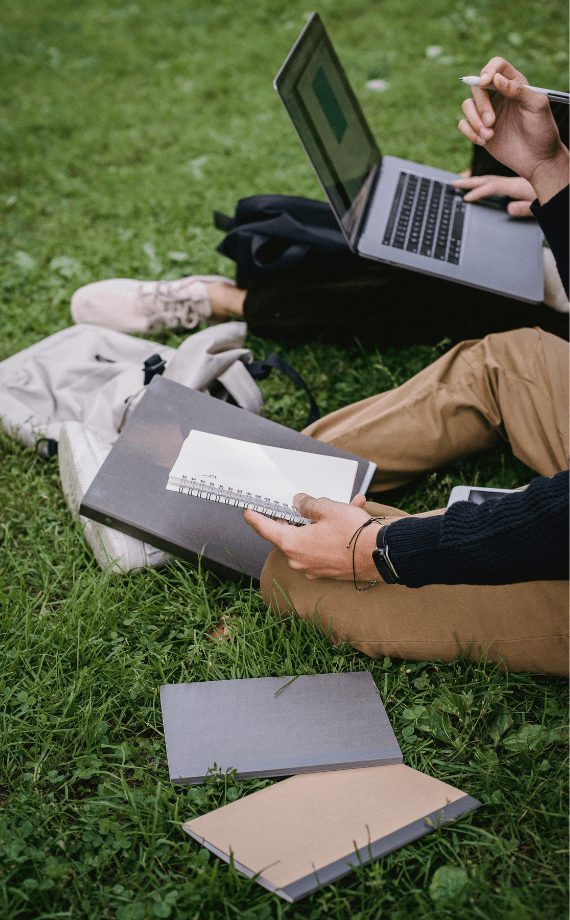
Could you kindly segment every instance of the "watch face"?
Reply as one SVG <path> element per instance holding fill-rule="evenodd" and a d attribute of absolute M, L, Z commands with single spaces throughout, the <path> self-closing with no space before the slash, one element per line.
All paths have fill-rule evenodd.
<path fill-rule="evenodd" d="M 390 584 L 394 582 L 384 556 L 384 551 L 376 547 L 372 554 L 376 567 L 384 582 Z"/>
<path fill-rule="evenodd" d="M 387 560 L 387 551 L 385 547 L 381 548 L 378 547 L 371 553 L 378 571 L 385 583 L 390 584 L 397 584 L 401 582 L 391 564 Z"/>

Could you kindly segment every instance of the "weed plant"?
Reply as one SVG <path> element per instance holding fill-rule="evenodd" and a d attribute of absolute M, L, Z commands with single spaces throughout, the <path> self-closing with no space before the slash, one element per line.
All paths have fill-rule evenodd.
<path fill-rule="evenodd" d="M 204 920 L 371 920 L 407 918 L 529 920 L 567 917 L 567 694 L 564 680 L 502 672 L 486 663 L 373 661 L 347 647 L 336 648 L 304 623 L 281 623 L 268 613 L 256 588 L 225 582 L 181 562 L 119 578 L 99 570 L 68 512 L 59 487 L 57 460 L 45 461 L 10 437 L 1 435 L 0 795 L 0 916 L 5 920 L 77 918 Z M 106 277 L 176 277 L 182 273 L 232 273 L 233 265 L 215 252 L 221 235 L 211 225 L 212 208 L 231 212 L 238 198 L 263 191 L 321 197 L 318 185 L 270 83 L 309 12 L 301 0 L 251 0 L 245 7 L 230 0 L 34 0 L 3 0 L 1 21 L 0 292 L 1 359 L 70 324 L 69 297 L 83 283 Z M 158 690 L 166 682 L 361 670 L 371 670 L 408 763 L 477 797 L 484 808 L 293 905 L 287 905 L 206 852 L 180 830 L 182 821 L 264 786 L 267 780 L 213 779 L 199 787 L 173 787 L 168 780 Z M 471 151 L 455 129 L 464 92 L 457 77 L 477 71 L 496 52 L 513 60 L 534 84 L 564 88 L 567 74 L 566 8 L 560 1 L 493 0 L 316 0 L 378 138 L 388 152 L 457 171 L 468 165 Z M 351 338 L 348 318 L 345 349 L 317 343 L 293 348 L 249 337 L 256 357 L 277 348 L 305 375 L 324 412 L 398 384 L 435 359 L 448 345 L 367 351 Z M 507 452 L 496 451 L 426 476 L 403 499 L 402 507 L 411 512 L 444 506 L 452 484 L 467 483 L 510 487 L 525 483 L 533 474 Z M 263 383 L 269 417 L 300 429 L 307 411 L 304 399 L 280 380 Z M 229 640 L 216 643 L 206 633 L 223 615 L 232 628 Z M 381 95 L 365 87 L 374 78 L 391 87 Z M 171 332 L 162 339 L 176 346 L 182 338 Z"/>

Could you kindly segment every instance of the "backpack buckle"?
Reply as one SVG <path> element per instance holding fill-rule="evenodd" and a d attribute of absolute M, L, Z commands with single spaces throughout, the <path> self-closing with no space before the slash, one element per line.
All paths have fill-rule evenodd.
<path fill-rule="evenodd" d="M 166 366 L 166 361 L 157 352 L 145 360 L 143 365 L 144 379 L 144 385 L 146 386 L 152 380 L 155 375 L 162 375 Z"/>

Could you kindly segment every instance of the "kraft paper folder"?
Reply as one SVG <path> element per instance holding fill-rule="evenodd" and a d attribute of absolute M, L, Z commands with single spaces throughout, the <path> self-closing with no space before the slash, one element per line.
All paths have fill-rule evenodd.
<path fill-rule="evenodd" d="M 160 690 L 164 730 L 170 777 L 173 783 L 201 783 L 215 764 L 220 774 L 236 768 L 236 778 L 260 776 L 269 777 L 328 770 L 341 770 L 361 766 L 401 763 L 402 755 L 370 671 L 345 673 L 229 680 L 185 683 L 162 686 Z"/>
<path fill-rule="evenodd" d="M 228 863 L 231 859 L 238 870 L 287 901 L 295 901 L 348 874 L 353 868 L 370 862 L 431 832 L 481 805 L 477 800 L 457 789 L 402 764 L 359 769 L 298 775 L 272 785 L 184 824 L 184 831 Z"/>
<path fill-rule="evenodd" d="M 368 487 L 375 468 L 370 462 L 222 401 L 157 375 L 149 384 L 144 395 L 83 498 L 79 510 L 80 514 L 144 541 L 159 549 L 196 564 L 201 557 L 203 567 L 213 569 L 219 576 L 238 580 L 242 575 L 258 580 L 271 546 L 245 523 L 241 509 L 166 490 L 169 474 L 191 429 L 262 444 L 357 460 L 358 466 L 351 498 Z"/>

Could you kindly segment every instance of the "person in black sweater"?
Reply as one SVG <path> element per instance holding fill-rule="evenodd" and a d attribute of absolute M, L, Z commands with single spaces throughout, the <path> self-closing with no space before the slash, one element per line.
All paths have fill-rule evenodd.
<path fill-rule="evenodd" d="M 446 338 L 453 344 L 468 338 L 479 338 L 494 332 L 534 325 L 568 340 L 568 303 L 550 249 L 543 248 L 545 289 L 543 303 L 528 303 L 490 292 L 482 296 L 477 288 L 353 255 L 345 241 L 332 211 L 326 203 L 299 198 L 260 195 L 239 201 L 234 219 L 216 213 L 229 230 L 217 250 L 236 261 L 237 282 L 217 276 L 191 276 L 172 281 L 139 281 L 132 279 L 109 279 L 84 285 L 73 294 L 70 308 L 75 321 L 99 324 L 127 332 L 144 333 L 164 326 L 194 328 L 200 321 L 221 322 L 230 318 L 244 318 L 251 334 L 292 344 L 320 340 L 346 346 L 356 339 L 363 348 L 380 350 L 417 343 L 436 345 Z M 506 210 L 515 218 L 532 218 L 530 205 L 535 196 L 531 184 L 495 159 L 484 147 L 473 144 L 470 178 L 458 178 L 452 185 L 465 193 L 465 201 L 476 202 L 494 194 L 511 198 Z M 279 237 L 278 228 L 283 223 L 313 230 L 327 245 L 306 248 Z M 550 103 L 561 137 L 568 139 L 568 105 Z"/>
<path fill-rule="evenodd" d="M 337 641 L 344 639 L 374 657 L 387 654 L 419 660 L 436 657 L 454 658 L 460 650 L 476 661 L 483 653 L 514 670 L 568 673 L 568 343 L 538 329 L 519 329 L 460 344 L 403 386 L 341 410 L 313 424 L 306 433 L 375 461 L 378 467 L 373 487 L 382 490 L 406 483 L 423 471 L 483 449 L 502 439 L 508 440 L 517 456 L 542 475 L 523 491 L 480 506 L 460 501 L 445 511 L 409 516 L 389 507 L 367 503 L 361 494 L 349 506 L 306 495 L 295 496 L 297 507 L 314 525 L 294 529 L 247 510 L 244 517 L 262 536 L 276 544 L 263 570 L 262 587 L 265 599 L 282 612 L 294 609 L 303 617 L 312 618 Z M 568 295 L 568 150 L 562 143 L 545 97 L 524 89 L 525 78 L 502 58 L 493 58 L 481 72 L 481 86 L 472 88 L 473 98 L 465 101 L 460 131 L 529 181 L 538 197 L 531 209 L 547 237 Z"/>

